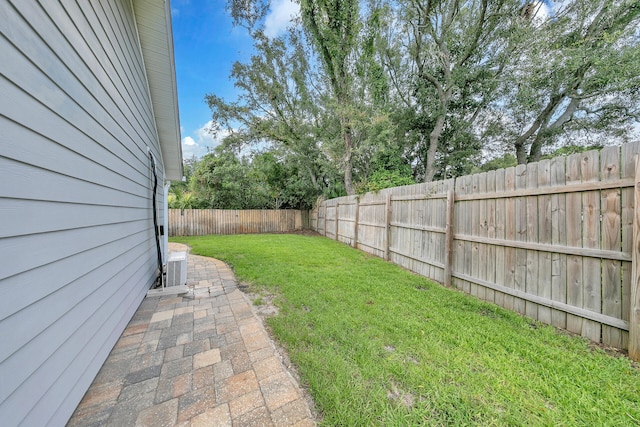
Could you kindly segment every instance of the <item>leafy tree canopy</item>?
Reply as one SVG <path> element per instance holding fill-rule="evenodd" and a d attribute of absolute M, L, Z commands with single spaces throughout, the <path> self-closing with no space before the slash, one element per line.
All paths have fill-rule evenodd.
<path fill-rule="evenodd" d="M 298 0 L 301 14 L 285 34 L 271 38 L 264 35 L 263 23 L 270 6 L 268 0 L 229 0 L 228 9 L 237 24 L 245 27 L 254 40 L 254 51 L 249 61 L 235 63 L 230 77 L 240 92 L 238 99 L 226 100 L 212 93 L 205 97 L 212 111 L 214 133 L 223 130 L 229 135 L 222 146 L 199 162 L 185 191 L 192 193 L 193 204 L 203 203 L 209 206 L 255 206 L 292 207 L 309 206 L 317 196 L 333 197 L 413 182 L 448 178 L 537 160 L 554 151 L 561 153 L 569 148 L 620 143 L 639 136 L 640 108 L 640 6 L 637 0 L 560 0 L 556 2 L 501 0 Z M 482 162 L 488 156 L 494 160 Z"/>

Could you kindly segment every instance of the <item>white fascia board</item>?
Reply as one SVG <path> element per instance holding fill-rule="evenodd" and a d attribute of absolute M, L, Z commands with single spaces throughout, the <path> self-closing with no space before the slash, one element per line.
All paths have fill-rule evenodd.
<path fill-rule="evenodd" d="M 134 0 L 132 1 L 149 88 L 156 126 L 165 172 L 165 179 L 181 181 L 183 176 L 183 170 L 176 77 L 171 17 L 171 8 L 169 0 Z"/>

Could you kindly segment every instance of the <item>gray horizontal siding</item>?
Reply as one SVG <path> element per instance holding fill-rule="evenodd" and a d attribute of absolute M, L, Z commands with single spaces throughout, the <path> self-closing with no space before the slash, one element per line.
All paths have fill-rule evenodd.
<path fill-rule="evenodd" d="M 0 238 L 13 237 L 30 234 L 44 233 L 112 224 L 121 224 L 133 221 L 148 221 L 148 205 L 136 207 L 126 206 L 98 205 L 24 199 L 16 199 L 3 209 L 2 214 L 4 218 L 15 218 L 20 220 L 10 223 L 6 221 L 0 221 Z"/>
<path fill-rule="evenodd" d="M 152 213 L 152 184 L 147 146 L 156 157 L 162 182 L 162 159 L 130 0 L 35 2 L 0 0 L 0 217 L 0 354 L 0 417 L 3 426 L 65 424 L 155 278 L 156 259 Z M 157 193 L 162 201 L 162 186 Z"/>
<path fill-rule="evenodd" d="M 100 105 L 101 100 L 109 95 L 95 88 L 91 90 L 79 84 L 67 83 L 67 80 L 78 78 L 68 70 L 65 74 L 59 71 L 67 67 L 59 60 L 51 60 L 54 66 L 39 67 L 24 57 L 25 53 L 0 38 L 0 48 L 7 63 L 12 65 L 8 71 L 3 70 L 4 77 L 14 84 L 3 82 L 1 94 L 7 99 L 20 99 L 20 104 L 7 104 L 7 117 L 43 135 L 49 136 L 55 140 L 76 129 L 85 135 L 78 141 L 92 141 L 112 153 L 114 158 L 105 160 L 123 162 L 131 168 L 132 178 L 142 179 L 144 175 L 140 173 L 146 162 L 142 161 L 146 154 L 147 140 L 137 139 L 134 131 L 122 114 L 116 114 L 118 108 L 114 105 Z M 54 130 L 61 124 L 70 128 L 67 130 Z M 33 91 L 25 93 L 24 87 L 34 87 Z M 49 68 L 59 76 L 47 74 Z M 65 84 L 59 84 L 55 78 L 62 79 Z M 74 142 L 70 142 L 70 148 L 77 148 Z M 32 119 L 36 116 L 41 119 L 37 121 Z M 116 171 L 127 172 L 116 167 Z M 113 140 L 122 142 L 114 145 Z M 16 19 L 9 16 L 4 19 Z M 27 31 L 29 26 L 21 30 Z"/>
<path fill-rule="evenodd" d="M 152 230 L 143 230 L 135 234 L 125 236 L 115 235 L 112 241 L 69 255 L 24 271 L 10 280 L 3 280 L 0 284 L 0 291 L 4 294 L 0 304 L 0 312 L 5 319 L 28 306 L 44 299 L 54 293 L 62 290 L 82 278 L 92 274 L 104 274 L 106 270 L 96 271 L 110 262 L 125 255 L 132 257 L 143 255 L 131 252 L 134 248 L 140 249 L 141 239 L 152 233 Z M 17 291 L 11 284 L 19 283 L 28 288 L 29 292 L 25 294 Z M 56 283 L 52 283 L 50 278 L 53 271 L 56 275 Z M 109 252 L 111 258 L 100 258 Z M 75 292 L 75 288 L 71 287 L 65 291 Z M 12 351 L 5 347 L 2 351 Z M 143 249 L 148 252 L 148 248 L 144 245 Z"/>
<path fill-rule="evenodd" d="M 64 121 L 59 120 L 54 123 L 57 135 L 48 135 L 36 131 L 24 127 L 19 123 L 0 116 L 0 123 L 8 143 L 2 148 L 6 156 L 17 161 L 84 180 L 134 194 L 138 194 L 141 189 L 148 188 L 149 176 L 143 176 L 139 170 L 117 158 L 113 158 L 113 154 L 104 148 L 98 149 L 93 148 L 96 144 L 92 138 L 83 138 L 79 135 L 73 135 L 73 132 L 63 131 L 66 127 Z M 58 160 L 70 160 L 77 166 L 70 170 Z M 100 162 L 99 158 L 111 158 L 104 163 Z M 74 144 L 65 145 L 65 141 L 74 140 Z M 30 141 L 29 147 L 25 147 L 22 141 Z"/>
<path fill-rule="evenodd" d="M 149 219 L 145 221 L 130 222 L 115 224 L 108 224 L 91 227 L 35 234 L 2 239 L 2 245 L 0 251 L 4 265 L 0 271 L 3 278 L 9 278 L 24 271 L 46 264 L 54 263 L 59 260 L 67 257 L 76 255 L 93 248 L 103 246 L 115 239 L 120 240 L 141 230 L 141 227 L 149 227 Z M 139 236 L 141 241 L 150 236 Z"/>
<path fill-rule="evenodd" d="M 0 162 L 0 167 L 3 171 L 3 181 L 0 185 L 0 195 L 7 198 L 58 201 L 70 203 L 83 203 L 99 205 L 140 207 L 149 206 L 148 196 L 141 193 L 137 194 L 119 190 L 102 183 L 98 184 L 90 182 L 95 176 L 89 175 L 82 179 L 74 175 L 72 170 L 68 174 L 56 173 L 35 165 L 2 158 Z M 95 167 L 96 175 L 100 173 L 99 167 Z M 111 176 L 115 181 L 118 176 Z"/>

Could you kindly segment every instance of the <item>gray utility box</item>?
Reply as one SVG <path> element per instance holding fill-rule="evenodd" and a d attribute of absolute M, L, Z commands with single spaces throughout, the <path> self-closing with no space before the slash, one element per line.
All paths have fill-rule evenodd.
<path fill-rule="evenodd" d="M 186 285 L 187 281 L 187 252 L 173 252 L 169 254 L 167 262 L 167 269 L 166 286 L 169 287 Z"/>

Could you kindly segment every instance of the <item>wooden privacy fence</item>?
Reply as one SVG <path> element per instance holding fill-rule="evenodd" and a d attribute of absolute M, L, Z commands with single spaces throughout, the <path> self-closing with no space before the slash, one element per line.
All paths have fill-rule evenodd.
<path fill-rule="evenodd" d="M 196 236 L 212 234 L 236 234 L 286 232 L 308 228 L 308 212 L 297 210 L 230 210 L 208 209 L 168 209 L 168 220 L 169 236 Z"/>
<path fill-rule="evenodd" d="M 634 359 L 640 359 L 640 304 L 638 258 L 640 254 L 640 210 L 636 201 L 640 194 L 640 163 L 635 163 L 640 144 L 634 143 L 499 170 L 442 181 L 387 189 L 378 192 L 323 201 L 310 212 L 310 226 L 320 233 L 391 261 L 415 272 L 506 308 L 614 347 L 627 348 Z"/>

